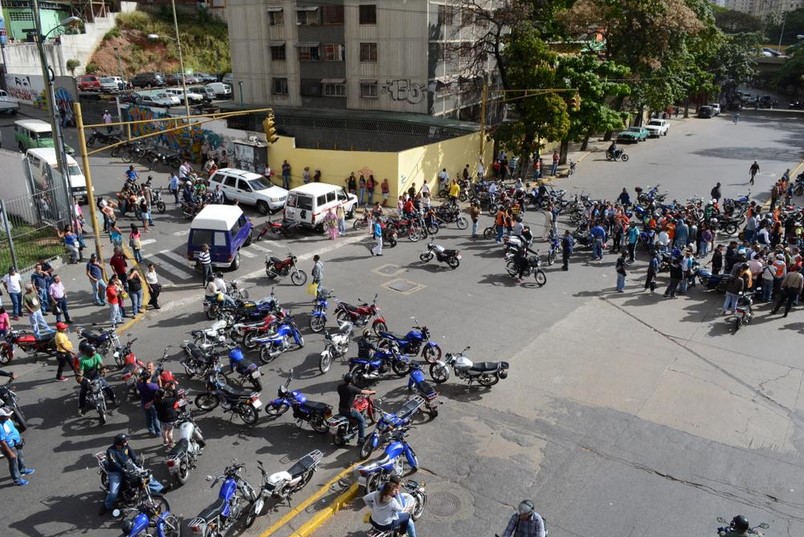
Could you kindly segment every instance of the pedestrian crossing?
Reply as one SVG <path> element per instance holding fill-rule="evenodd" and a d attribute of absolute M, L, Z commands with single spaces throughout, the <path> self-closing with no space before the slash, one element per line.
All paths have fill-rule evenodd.
<path fill-rule="evenodd" d="M 153 263 L 157 265 L 157 271 L 160 279 L 175 284 L 182 284 L 190 282 L 196 283 L 199 276 L 195 270 L 194 264 L 187 260 L 185 257 L 173 250 L 162 250 L 152 253 L 144 252 L 143 254 L 145 267 L 149 263 Z M 273 251 L 266 240 L 262 243 L 254 243 L 248 247 L 240 250 L 241 256 L 245 259 L 251 259 L 260 258 L 267 254 L 271 254 Z"/>

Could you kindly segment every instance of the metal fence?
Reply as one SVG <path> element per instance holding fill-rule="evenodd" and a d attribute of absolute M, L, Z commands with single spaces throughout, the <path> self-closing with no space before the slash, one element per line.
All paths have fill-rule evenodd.
<path fill-rule="evenodd" d="M 70 222 L 71 208 L 62 176 L 56 170 L 43 175 L 34 171 L 33 175 L 27 161 L 21 160 L 28 194 L 14 197 L 5 197 L 0 202 L 0 273 L 4 273 L 12 265 L 23 271 L 33 266 L 40 258 L 49 259 L 63 254 L 65 249 L 57 232 Z"/>

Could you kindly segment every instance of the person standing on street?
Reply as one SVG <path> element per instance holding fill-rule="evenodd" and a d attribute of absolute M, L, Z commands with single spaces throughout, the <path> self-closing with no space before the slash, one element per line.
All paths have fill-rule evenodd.
<path fill-rule="evenodd" d="M 480 207 L 477 202 L 473 201 L 471 204 L 469 212 L 472 224 L 471 238 L 478 238 L 478 227 L 479 217 L 481 213 Z"/>
<path fill-rule="evenodd" d="M 602 225 L 598 222 L 590 230 L 590 234 L 593 242 L 592 247 L 592 260 L 602 260 L 604 246 L 607 241 L 607 235 L 605 230 Z"/>
<path fill-rule="evenodd" d="M 744 292 L 745 286 L 745 280 L 737 274 L 733 275 L 723 276 L 729 278 L 722 310 L 723 315 L 729 315 L 737 306 L 740 293 Z"/>
<path fill-rule="evenodd" d="M 558 150 L 555 150 L 552 156 L 551 176 L 556 176 L 557 174 L 559 164 L 560 160 L 560 156 Z"/>
<path fill-rule="evenodd" d="M 516 513 L 512 515 L 501 537 L 546 537 L 547 533 L 543 519 L 535 510 L 532 501 L 528 500 L 524 500 L 519 505 Z"/>
<path fill-rule="evenodd" d="M 373 236 L 375 240 L 375 245 L 371 248 L 371 252 L 372 256 L 382 256 L 383 241 L 382 230 L 382 226 L 379 218 L 375 218 L 373 225 Z"/>
<path fill-rule="evenodd" d="M 793 265 L 781 281 L 781 292 L 776 304 L 770 314 L 776 314 L 784 302 L 785 306 L 784 318 L 787 316 L 794 302 L 804 289 L 804 275 L 801 274 L 799 265 Z"/>
<path fill-rule="evenodd" d="M 113 118 L 111 114 L 110 115 L 109 110 L 104 110 L 104 113 L 102 117 L 104 125 L 105 123 L 106 125 L 106 129 L 108 134 L 111 134 L 113 132 L 113 128 L 111 124 L 113 122 Z"/>
<path fill-rule="evenodd" d="M 544 226 L 542 236 L 542 240 L 545 241 L 549 240 L 550 235 L 552 231 L 554 224 L 554 220 L 552 208 L 549 204 L 544 210 Z"/>
<path fill-rule="evenodd" d="M 635 252 L 636 248 L 639 238 L 639 234 L 640 234 L 635 222 L 631 221 L 629 225 L 626 235 L 626 241 L 628 256 L 628 261 L 631 263 L 635 262 Z"/>
<path fill-rule="evenodd" d="M 150 299 L 149 304 L 155 309 L 161 309 L 158 303 L 158 298 L 161 292 L 162 287 L 158 280 L 158 275 L 154 263 L 149 263 L 147 272 L 145 274 L 145 279 L 148 286 Z"/>
<path fill-rule="evenodd" d="M 159 422 L 155 405 L 155 398 L 156 394 L 161 387 L 151 379 L 151 375 L 149 371 L 145 370 L 140 373 L 140 377 L 137 383 L 137 388 L 140 394 L 141 407 L 144 413 L 147 428 L 150 435 L 155 438 L 161 435 L 161 427 Z"/>
<path fill-rule="evenodd" d="M 615 268 L 617 276 L 616 291 L 619 293 L 623 293 L 627 274 L 626 266 L 627 256 L 627 252 L 623 251 L 618 259 L 617 259 Z"/>
<path fill-rule="evenodd" d="M 48 289 L 51 282 L 50 276 L 43 269 L 41 263 L 37 263 L 31 277 L 31 282 L 40 299 L 40 304 L 43 315 L 49 314 L 49 307 L 50 303 Z"/>
<path fill-rule="evenodd" d="M 575 242 L 569 230 L 565 230 L 564 235 L 561 242 L 562 250 L 562 259 L 563 263 L 562 268 L 563 271 L 568 271 L 568 265 L 569 259 L 573 251 L 574 246 Z"/>
<path fill-rule="evenodd" d="M 3 285 L 6 291 L 9 295 L 12 303 L 12 319 L 17 321 L 22 314 L 22 281 L 21 277 L 14 266 L 10 266 L 8 273 L 2 279 Z"/>
<path fill-rule="evenodd" d="M 213 276 L 212 260 L 211 259 L 210 249 L 208 244 L 203 244 L 200 251 L 197 255 L 197 262 L 202 266 L 203 281 L 202 286 L 205 286 L 207 281 Z"/>
<path fill-rule="evenodd" d="M 0 449 L 7 459 L 12 480 L 16 486 L 25 486 L 30 483 L 22 477 L 35 473 L 35 469 L 29 468 L 25 465 L 23 449 L 24 442 L 19 432 L 13 422 L 10 418 L 13 413 L 10 409 L 4 407 L 0 409 Z"/>
<path fill-rule="evenodd" d="M 683 277 L 683 273 L 681 267 L 680 260 L 676 259 L 672 259 L 670 266 L 670 281 L 664 293 L 664 298 L 676 298 L 676 290 Z"/>
<path fill-rule="evenodd" d="M 722 197 L 721 190 L 721 183 L 717 181 L 717 184 L 711 189 L 710 194 L 711 199 L 715 200 L 715 202 L 719 202 L 720 198 Z"/>
<path fill-rule="evenodd" d="M 757 161 L 755 160 L 749 169 L 750 181 L 749 180 L 750 185 L 754 185 L 754 182 L 755 176 L 760 170 L 760 168 Z"/>
<path fill-rule="evenodd" d="M 324 267 L 323 268 L 323 263 L 320 259 L 320 257 L 317 253 L 313 258 L 314 263 L 313 267 L 311 271 L 312 283 L 317 284 L 320 289 L 322 283 Z"/>
<path fill-rule="evenodd" d="M 72 321 L 69 315 L 65 288 L 60 275 L 57 274 L 53 276 L 53 282 L 49 287 L 49 296 L 52 309 L 55 314 L 57 323 L 64 318 L 65 323 L 72 324 Z"/>
<path fill-rule="evenodd" d="M 65 367 L 72 369 L 73 351 L 73 346 L 67 334 L 68 325 L 64 323 L 56 323 L 57 334 L 55 335 L 56 355 L 58 362 L 58 366 L 56 374 L 56 380 L 61 382 L 68 379 L 62 375 Z"/>
<path fill-rule="evenodd" d="M 135 317 L 139 314 L 144 312 L 142 301 L 143 297 L 143 292 L 142 281 L 139 273 L 136 268 L 132 267 L 127 276 L 128 290 L 132 303 L 132 317 Z"/>
<path fill-rule="evenodd" d="M 95 305 L 102 306 L 106 306 L 105 299 L 106 283 L 103 278 L 102 266 L 98 263 L 96 254 L 92 253 L 86 267 L 86 274 L 92 286 L 93 298 Z"/>
<path fill-rule="evenodd" d="M 654 293 L 657 286 L 656 279 L 658 272 L 660 261 L 660 259 L 658 251 L 654 249 L 651 258 L 649 262 L 644 288 L 645 290 L 650 289 L 651 293 Z"/>
<path fill-rule="evenodd" d="M 340 236 L 345 236 L 346 232 L 346 215 L 345 210 L 343 205 L 339 205 L 336 209 L 337 223 L 338 232 Z"/>
<path fill-rule="evenodd" d="M 42 315 L 40 298 L 31 282 L 26 285 L 26 293 L 23 297 L 23 307 L 28 316 L 35 337 L 39 338 L 41 334 L 41 330 L 48 331 L 52 331 Z"/>
<path fill-rule="evenodd" d="M 106 290 L 106 301 L 110 308 L 110 323 L 114 326 L 122 323 L 122 317 L 121 306 L 122 300 L 121 295 L 123 292 L 122 286 L 117 275 L 113 275 L 109 281 Z"/>
<path fill-rule="evenodd" d="M 281 167 L 281 171 L 283 186 L 286 190 L 290 190 L 290 186 L 291 166 L 285 159 Z"/>

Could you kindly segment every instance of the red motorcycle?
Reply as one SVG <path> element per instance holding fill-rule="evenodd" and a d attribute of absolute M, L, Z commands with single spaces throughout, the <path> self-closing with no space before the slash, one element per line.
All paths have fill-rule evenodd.
<path fill-rule="evenodd" d="M 36 359 L 40 353 L 45 355 L 52 356 L 56 354 L 55 331 L 41 333 L 38 338 L 31 332 L 19 330 L 10 330 L 0 344 L 0 364 L 8 364 L 13 358 L 15 345 L 28 354 L 33 354 Z"/>
<path fill-rule="evenodd" d="M 372 304 L 362 303 L 358 306 L 354 306 L 350 304 L 336 300 L 338 304 L 335 311 L 337 321 L 347 321 L 356 326 L 361 327 L 365 326 L 372 317 L 376 317 L 372 323 L 372 329 L 377 336 L 381 332 L 387 331 L 387 325 L 385 319 L 380 313 L 380 309 L 376 304 L 377 296 L 376 293 Z"/>
<path fill-rule="evenodd" d="M 118 360 L 118 356 L 123 365 L 123 373 L 120 379 L 125 383 L 126 389 L 126 394 L 133 398 L 139 398 L 140 395 L 137 387 L 137 383 L 141 372 L 145 370 L 146 364 L 138 359 L 131 348 L 132 344 L 136 341 L 136 338 L 129 340 L 126 345 L 115 351 L 115 359 Z"/>
<path fill-rule="evenodd" d="M 297 257 L 288 252 L 288 257 L 284 260 L 271 256 L 266 256 L 265 265 L 265 269 L 267 277 L 272 280 L 280 276 L 286 276 L 290 275 L 291 282 L 295 285 L 300 286 L 304 284 L 307 280 L 307 274 L 302 270 L 297 267 Z"/>
<path fill-rule="evenodd" d="M 252 350 L 257 348 L 258 344 L 255 339 L 264 336 L 275 329 L 276 325 L 281 322 L 288 313 L 286 309 L 270 313 L 261 321 L 249 323 L 235 323 L 232 328 L 232 332 L 230 337 L 234 340 L 240 340 L 244 348 L 248 350 Z"/>
<path fill-rule="evenodd" d="M 282 221 L 269 221 L 264 224 L 259 232 L 254 239 L 255 241 L 259 241 L 266 235 L 273 237 L 283 236 L 289 238 L 295 235 L 299 231 L 301 226 L 299 223 L 284 220 Z"/>

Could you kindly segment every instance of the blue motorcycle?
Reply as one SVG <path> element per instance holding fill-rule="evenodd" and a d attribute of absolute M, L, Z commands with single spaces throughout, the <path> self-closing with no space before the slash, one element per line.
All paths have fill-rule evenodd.
<path fill-rule="evenodd" d="M 246 529 L 251 527 L 260 513 L 262 505 L 258 500 L 260 496 L 250 484 L 239 475 L 245 465 L 236 463 L 225 468 L 223 475 L 217 477 L 207 476 L 207 480 L 212 482 L 212 488 L 221 480 L 222 483 L 217 500 L 205 509 L 196 517 L 191 520 L 188 525 L 193 535 L 214 536 L 224 535 L 245 514 L 243 525 Z"/>
<path fill-rule="evenodd" d="M 232 347 L 228 354 L 231 373 L 236 378 L 231 378 L 232 383 L 242 387 L 246 381 L 250 383 L 256 391 L 262 391 L 262 385 L 260 379 L 262 374 L 257 364 L 245 358 L 241 349 Z"/>
<path fill-rule="evenodd" d="M 358 466 L 355 470 L 356 483 L 364 485 L 368 493 L 376 491 L 392 475 L 402 476 L 406 462 L 413 472 L 418 469 L 418 460 L 415 453 L 404 437 L 408 434 L 406 429 L 401 429 L 394 432 L 392 441 L 386 446 L 382 457 L 365 465 Z"/>
<path fill-rule="evenodd" d="M 558 236 L 555 232 L 551 232 L 549 238 L 550 242 L 550 246 L 548 252 L 547 258 L 547 262 L 548 266 L 552 265 L 555 261 L 557 257 L 558 252 L 561 246 L 561 242 Z"/>
<path fill-rule="evenodd" d="M 425 401 L 428 412 L 433 420 L 438 414 L 437 401 L 439 394 L 430 383 L 426 381 L 425 375 L 420 362 L 411 361 L 408 385 L 408 391 L 416 390 Z"/>
<path fill-rule="evenodd" d="M 290 349 L 293 342 L 298 348 L 304 347 L 304 339 L 291 316 L 286 316 L 274 332 L 264 337 L 255 338 L 254 340 L 260 347 L 260 359 L 263 364 L 269 364 L 274 360 L 282 353 Z"/>
<path fill-rule="evenodd" d="M 412 420 L 425 404 L 424 399 L 418 396 L 413 396 L 398 410 L 394 413 L 385 412 L 381 407 L 382 400 L 375 401 L 375 406 L 381 415 L 374 428 L 371 434 L 367 436 L 360 449 L 360 456 L 363 460 L 368 459 L 375 449 L 392 440 L 395 431 L 410 427 Z"/>
<path fill-rule="evenodd" d="M 328 299 L 334 295 L 334 291 L 330 290 L 329 291 L 319 288 L 315 299 L 313 303 L 313 308 L 310 314 L 309 328 L 315 333 L 319 333 L 323 331 L 327 322 Z"/>
<path fill-rule="evenodd" d="M 149 527 L 155 527 L 156 531 L 155 537 L 179 537 L 181 533 L 181 520 L 175 515 L 168 511 L 162 511 L 159 504 L 149 501 L 145 501 L 136 508 L 132 508 L 121 510 L 116 508 L 112 513 L 115 518 L 125 517 L 122 523 L 122 527 L 125 537 L 147 537 Z"/>
<path fill-rule="evenodd" d="M 398 336 L 386 331 L 380 331 L 378 334 L 380 338 L 379 347 L 387 349 L 395 346 L 402 353 L 417 356 L 421 351 L 421 355 L 428 363 L 435 363 L 442 357 L 442 351 L 438 344 L 430 340 L 430 330 L 425 326 L 421 326 L 413 316 L 412 318 L 415 324 L 411 330 L 404 336 Z"/>
<path fill-rule="evenodd" d="M 300 392 L 287 390 L 292 379 L 293 370 L 291 369 L 290 374 L 284 385 L 280 386 L 277 393 L 278 397 L 266 405 L 266 413 L 271 418 L 277 418 L 291 408 L 293 409 L 293 416 L 299 424 L 308 422 L 315 431 L 323 434 L 329 431 L 328 420 L 332 415 L 332 406 L 328 404 L 309 400 Z"/>
<path fill-rule="evenodd" d="M 359 386 L 365 386 L 374 381 L 379 380 L 389 372 L 393 372 L 396 376 L 401 377 L 405 376 L 410 370 L 410 360 L 408 356 L 404 354 L 400 354 L 395 347 L 384 349 L 376 349 L 370 359 L 358 358 L 349 358 L 349 365 L 350 369 L 349 371 L 352 375 L 355 383 Z"/>

